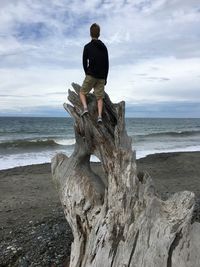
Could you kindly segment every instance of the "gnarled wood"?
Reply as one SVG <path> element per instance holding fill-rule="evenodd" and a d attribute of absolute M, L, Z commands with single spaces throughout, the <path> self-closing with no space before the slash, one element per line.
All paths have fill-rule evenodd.
<path fill-rule="evenodd" d="M 66 217 L 72 229 L 74 240 L 71 250 L 70 267 L 146 267 L 159 267 L 163 266 L 172 267 L 200 267 L 200 242 L 197 237 L 200 233 L 200 223 L 191 224 L 191 219 L 194 206 L 194 193 L 186 191 L 177 193 L 164 202 L 155 193 L 152 179 L 146 174 L 137 175 L 135 154 L 132 150 L 131 138 L 126 133 L 124 116 L 125 112 L 125 102 L 113 104 L 106 93 L 104 101 L 103 124 L 97 124 L 97 109 L 95 95 L 89 94 L 87 98 L 89 114 L 82 117 L 80 116 L 82 108 L 78 95 L 81 86 L 72 84 L 75 91 L 69 90 L 68 98 L 72 105 L 64 104 L 64 108 L 68 111 L 75 120 L 74 127 L 76 142 L 74 152 L 69 158 L 62 154 L 56 155 L 52 160 L 52 170 L 53 178 L 57 186 Z M 96 155 L 101 162 L 105 177 L 100 177 L 90 168 L 90 155 Z"/>

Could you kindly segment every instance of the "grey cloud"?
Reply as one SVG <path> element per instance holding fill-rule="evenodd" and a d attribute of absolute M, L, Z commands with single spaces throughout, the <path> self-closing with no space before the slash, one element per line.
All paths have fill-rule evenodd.
<path fill-rule="evenodd" d="M 175 101 L 171 102 L 165 102 L 143 103 L 137 103 L 133 104 L 128 102 L 126 104 L 126 114 L 125 112 L 126 117 L 141 117 L 145 118 L 149 117 L 178 118 L 200 118 L 200 102 Z M 49 106 L 44 107 L 42 106 L 38 106 L 34 108 L 24 108 L 18 111 L 14 111 L 10 109 L 2 110 L 0 112 L 0 116 L 34 116 L 57 117 L 69 117 L 68 113 L 64 111 L 62 105 L 58 106 Z"/>
<path fill-rule="evenodd" d="M 151 81 L 162 81 L 160 82 L 165 81 L 170 81 L 170 78 L 166 77 L 161 77 L 151 76 L 150 77 L 148 73 L 137 73 L 134 75 L 141 77 L 143 79 Z M 155 67 L 152 69 L 157 70 L 159 69 Z"/>
<path fill-rule="evenodd" d="M 31 40 L 35 41 L 39 41 L 49 36 L 51 33 L 50 27 L 46 27 L 48 26 L 43 22 L 34 22 L 29 23 L 19 23 L 15 25 L 14 32 L 15 32 L 14 36 L 21 41 Z"/>
<path fill-rule="evenodd" d="M 185 1 L 187 0 L 166 1 L 162 0 L 146 1 L 117 1 L 117 3 L 110 1 L 92 1 L 88 0 L 84 1 L 67 1 L 57 0 L 53 1 L 3 0 L 0 3 L 2 14 L 0 18 L 0 68 L 5 69 L 16 69 L 16 72 L 27 68 L 38 69 L 42 69 L 41 77 L 45 76 L 45 69 L 66 69 L 66 75 L 68 69 L 82 69 L 81 60 L 83 45 L 89 41 L 89 26 L 96 18 L 102 29 L 102 38 L 108 46 L 110 57 L 110 73 L 116 65 L 122 65 L 126 69 L 126 64 L 133 67 L 139 63 L 148 62 L 157 58 L 200 58 L 200 51 L 199 47 L 200 39 L 200 30 L 199 3 L 195 0 Z M 188 89 L 184 83 L 182 88 L 168 88 L 168 81 L 173 79 L 163 72 L 157 73 L 158 68 L 153 64 L 148 68 L 138 70 L 137 78 L 148 79 L 150 85 L 154 85 L 152 81 L 160 81 L 159 85 L 166 86 L 166 90 L 161 92 L 157 91 L 157 96 L 163 95 L 173 99 L 179 99 L 180 94 L 186 99 L 192 99 L 200 98 L 199 89 L 193 82 Z M 16 80 L 15 85 L 9 90 L 9 83 L 5 83 L 4 87 L 10 91 L 21 87 L 20 82 Z M 47 96 L 56 95 L 65 95 L 64 91 L 46 94 Z M 40 85 L 40 79 L 34 80 L 29 81 Z M 32 97 L 41 97 L 41 95 L 32 95 Z M 197 79 L 195 72 L 194 79 Z M 41 81 L 41 91 L 43 85 Z M 181 82 L 177 85 L 181 87 Z M 147 95 L 151 90 L 149 88 Z M 17 97 L 9 95 L 8 97 Z"/>
<path fill-rule="evenodd" d="M 178 88 L 174 88 L 173 86 L 169 86 L 164 89 L 165 90 L 158 88 L 154 91 L 154 95 L 162 97 L 164 99 L 170 99 L 173 101 L 177 100 L 186 101 L 193 101 L 196 99 L 200 99 L 200 93 L 199 86 L 197 85 L 189 85 L 187 86 L 183 85 L 179 85 Z"/>
<path fill-rule="evenodd" d="M 151 67 L 152 70 L 158 70 L 160 68 L 156 67 Z"/>
<path fill-rule="evenodd" d="M 171 78 L 161 77 L 160 76 L 160 81 L 169 81 L 170 79 Z"/>
<path fill-rule="evenodd" d="M 5 32 L 16 38 L 19 42 L 19 47 L 13 52 L 4 53 L 4 60 L 3 64 L 9 66 L 17 62 L 22 65 L 55 64 L 59 66 L 64 66 L 71 64 L 79 65 L 80 57 L 76 57 L 77 51 L 81 50 L 85 41 L 89 36 L 88 28 L 91 22 L 96 18 L 101 23 L 105 37 L 109 40 L 115 34 L 119 32 L 117 40 L 110 44 L 110 56 L 115 52 L 117 56 L 112 60 L 112 64 L 119 64 L 126 60 L 131 63 L 133 63 L 151 58 L 172 56 L 181 58 L 194 57 L 200 57 L 200 52 L 199 47 L 200 39 L 198 3 L 195 1 L 174 1 L 170 2 L 161 0 L 149 1 L 140 0 L 136 4 L 129 1 L 122 1 L 114 5 L 108 6 L 105 1 L 101 2 L 97 1 L 93 3 L 88 1 L 83 2 L 79 1 L 69 3 L 65 3 L 61 1 L 45 3 L 47 1 L 21 2 L 9 1 L 11 5 L 2 4 L 10 22 L 9 32 L 4 21 L 0 20 L 0 24 L 5 26 Z M 24 53 L 24 43 L 29 44 L 38 43 L 38 49 L 31 48 Z M 131 40 L 125 40 L 125 36 L 128 31 Z M 185 15 L 189 22 L 180 19 Z M 143 11 L 148 8 L 148 13 L 144 16 Z M 124 50 L 120 56 L 119 50 Z M 76 43 L 80 47 L 73 47 Z M 22 11 L 24 16 L 19 16 Z M 12 13 L 8 13 L 10 8 Z"/>
<path fill-rule="evenodd" d="M 36 116 L 43 117 L 69 117 L 68 113 L 63 109 L 62 105 L 58 106 L 45 106 L 47 107 L 42 106 L 38 106 L 34 108 L 26 108 L 28 107 L 23 108 L 20 110 L 13 111 L 12 109 L 1 110 L 0 112 L 0 116 L 20 116 L 18 117 L 25 116 L 31 116 L 38 117 Z"/>
<path fill-rule="evenodd" d="M 49 93 L 45 95 L 66 95 L 68 93 L 66 92 L 55 92 L 53 93 Z"/>
<path fill-rule="evenodd" d="M 26 98 L 29 96 L 18 95 L 8 94 L 10 95 L 2 94 L 0 96 L 2 98 Z"/>
<path fill-rule="evenodd" d="M 145 77 L 146 80 L 155 81 L 161 81 L 161 82 L 165 81 L 169 81 L 170 79 L 171 78 L 163 77 Z"/>
<path fill-rule="evenodd" d="M 139 103 L 135 104 L 127 103 L 126 114 L 127 117 L 164 117 L 185 118 L 200 118 L 200 102 L 193 102 L 181 101 L 183 102 L 178 101 L 175 101 L 171 102 L 166 102 L 144 103 Z"/>
<path fill-rule="evenodd" d="M 145 73 L 140 73 L 135 75 L 139 76 L 147 76 L 149 74 Z"/>

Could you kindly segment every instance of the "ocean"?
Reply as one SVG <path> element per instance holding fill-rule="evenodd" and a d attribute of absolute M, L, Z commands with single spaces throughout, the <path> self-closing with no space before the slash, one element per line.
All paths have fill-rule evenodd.
<path fill-rule="evenodd" d="M 18 166 L 23 166 L 32 164 L 36 164 L 50 162 L 52 157 L 58 152 L 62 152 L 69 156 L 73 151 L 75 142 L 73 126 L 74 122 L 72 118 L 55 118 L 17 117 L 0 117 L 0 169 L 6 169 Z M 190 151 L 200 151 L 200 118 L 194 119 L 180 119 L 154 118 L 126 118 L 126 126 L 128 135 L 132 137 L 133 142 L 132 143 L 133 149 L 136 150 L 136 157 L 139 158 L 144 157 L 150 154 L 165 152 Z M 91 159 L 96 162 L 97 158 L 94 157 Z"/>

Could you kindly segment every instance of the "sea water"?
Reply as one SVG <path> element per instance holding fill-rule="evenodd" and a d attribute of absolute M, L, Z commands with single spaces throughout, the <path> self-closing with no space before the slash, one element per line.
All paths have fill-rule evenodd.
<path fill-rule="evenodd" d="M 59 118 L 11 117 L 0 117 L 0 169 L 4 169 L 26 165 L 50 162 L 52 157 L 58 152 L 62 152 L 69 156 L 71 155 L 74 149 L 75 140 L 73 126 L 74 122 L 72 118 Z M 126 118 L 126 127 L 128 135 L 132 137 L 132 144 L 133 150 L 136 150 L 136 157 L 140 158 L 150 154 L 166 152 L 185 151 L 200 151 L 200 119 L 190 119 L 144 118 Z M 92 157 L 93 162 L 99 159 Z"/>

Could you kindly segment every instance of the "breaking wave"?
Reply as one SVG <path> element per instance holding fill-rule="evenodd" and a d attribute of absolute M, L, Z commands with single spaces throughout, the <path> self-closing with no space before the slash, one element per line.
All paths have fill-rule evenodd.
<path fill-rule="evenodd" d="M 60 148 L 66 146 L 70 146 L 74 145 L 75 141 L 74 139 L 62 140 L 46 139 L 32 139 L 30 140 L 26 139 L 24 140 L 20 140 L 4 141 L 0 143 L 0 149 L 43 149 Z"/>
<path fill-rule="evenodd" d="M 164 132 L 152 133 L 145 135 L 138 135 L 138 137 L 149 138 L 154 137 L 152 138 L 160 137 L 158 138 L 163 137 L 178 137 L 176 138 L 187 137 L 198 136 L 200 135 L 200 131 L 182 131 L 172 132 L 168 131 L 170 132 Z"/>

